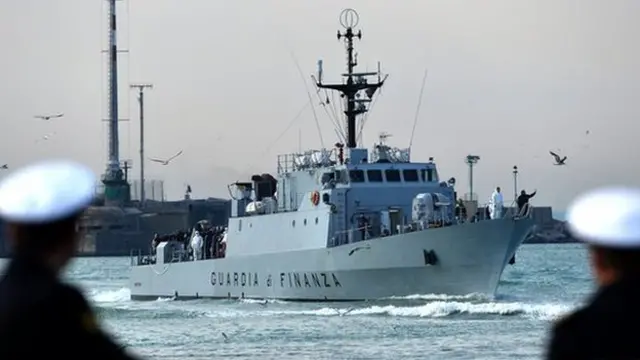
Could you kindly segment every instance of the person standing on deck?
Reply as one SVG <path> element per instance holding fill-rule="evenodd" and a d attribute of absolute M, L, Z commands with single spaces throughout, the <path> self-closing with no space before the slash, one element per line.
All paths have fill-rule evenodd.
<path fill-rule="evenodd" d="M 495 191 L 492 193 L 489 208 L 491 219 L 498 219 L 502 218 L 503 206 L 504 208 L 503 200 L 503 196 L 501 192 L 501 187 L 496 187 Z"/>
<path fill-rule="evenodd" d="M 529 200 L 536 195 L 537 191 L 536 189 L 532 194 L 527 194 L 525 190 L 521 190 L 521 194 L 518 196 L 517 201 L 518 211 L 518 215 L 522 214 L 524 208 L 529 206 Z"/>

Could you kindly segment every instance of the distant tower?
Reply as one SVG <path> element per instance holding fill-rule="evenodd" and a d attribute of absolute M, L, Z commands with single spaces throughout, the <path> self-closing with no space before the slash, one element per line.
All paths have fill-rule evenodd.
<path fill-rule="evenodd" d="M 470 201 L 477 200 L 477 196 L 473 196 L 475 195 L 473 191 L 473 168 L 476 163 L 480 160 L 480 157 L 475 155 L 468 155 L 465 159 L 465 163 L 468 165 L 469 169 L 469 194 L 467 199 L 464 199 Z"/>
<path fill-rule="evenodd" d="M 118 52 L 117 48 L 116 17 L 116 0 L 108 0 L 109 6 L 108 16 L 109 18 L 109 24 L 108 41 L 109 47 L 107 51 L 109 57 L 108 66 L 108 100 L 109 106 L 108 111 L 109 135 L 108 148 L 108 164 L 102 180 L 104 187 L 104 197 L 106 205 L 124 205 L 130 201 L 130 189 L 129 184 L 125 177 L 120 165 L 119 151 L 118 112 L 118 79 L 117 56 Z"/>
<path fill-rule="evenodd" d="M 346 78 L 346 83 L 338 84 L 322 84 L 322 60 L 318 61 L 318 78 L 316 84 L 319 88 L 331 89 L 341 92 L 346 101 L 346 109 L 344 112 L 347 119 L 347 131 L 346 135 L 347 141 L 346 147 L 350 149 L 356 148 L 356 116 L 367 112 L 366 103 L 371 101 L 376 90 L 382 86 L 387 78 L 381 79 L 380 71 L 368 73 L 354 73 L 354 69 L 357 64 L 357 54 L 354 54 L 354 38 L 361 39 L 362 35 L 361 31 L 354 33 L 354 27 L 359 23 L 359 17 L 356 11 L 352 9 L 344 9 L 340 15 L 340 23 L 345 28 L 344 32 L 337 31 L 337 36 L 338 40 L 344 39 L 346 45 L 347 57 L 347 73 L 342 74 Z M 366 77 L 375 75 L 379 76 L 377 82 L 373 83 L 369 83 Z M 364 91 L 367 98 L 360 98 L 360 91 Z"/>
<path fill-rule="evenodd" d="M 139 112 L 140 150 L 139 148 L 140 166 L 140 205 L 144 207 L 145 201 L 145 185 L 144 162 L 144 96 L 144 90 L 153 88 L 153 84 L 131 84 L 130 88 L 138 90 Z"/>

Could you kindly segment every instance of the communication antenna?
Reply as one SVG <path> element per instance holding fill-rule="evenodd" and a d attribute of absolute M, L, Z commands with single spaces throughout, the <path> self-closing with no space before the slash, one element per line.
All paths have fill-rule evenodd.
<path fill-rule="evenodd" d="M 469 169 L 469 199 L 467 200 L 473 201 L 471 200 L 476 200 L 478 199 L 474 199 L 473 186 L 473 167 L 477 164 L 480 159 L 480 157 L 476 155 L 468 155 L 465 159 L 465 163 L 468 165 Z"/>
<path fill-rule="evenodd" d="M 382 78 L 379 72 L 375 73 L 363 72 L 365 73 L 358 73 L 354 72 L 354 68 L 358 65 L 357 56 L 354 52 L 354 38 L 361 39 L 363 35 L 359 29 L 357 32 L 353 29 L 359 24 L 359 14 L 354 10 L 349 8 L 342 11 L 339 17 L 340 23 L 345 30 L 343 33 L 338 29 L 337 36 L 337 40 L 343 40 L 346 46 L 347 58 L 346 72 L 341 75 L 347 79 L 344 83 L 326 84 L 322 83 L 322 61 L 318 61 L 318 79 L 316 79 L 317 88 L 334 90 L 341 93 L 346 102 L 346 109 L 344 112 L 347 119 L 346 148 L 356 148 L 357 144 L 356 121 L 356 117 L 368 111 L 365 104 L 370 102 L 375 92 L 383 86 L 386 76 Z M 369 83 L 366 79 L 367 76 L 378 76 L 377 82 Z M 365 97 L 360 97 L 360 91 L 365 93 Z"/>
<path fill-rule="evenodd" d="M 138 90 L 139 111 L 140 131 L 140 147 L 139 151 L 140 159 L 140 205 L 144 207 L 145 199 L 145 193 L 144 158 L 144 90 L 153 88 L 153 84 L 138 83 L 140 84 L 131 84 L 129 88 Z"/>

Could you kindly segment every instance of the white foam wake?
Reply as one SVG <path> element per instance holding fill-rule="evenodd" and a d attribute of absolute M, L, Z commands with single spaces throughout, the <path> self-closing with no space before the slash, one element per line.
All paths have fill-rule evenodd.
<path fill-rule="evenodd" d="M 436 318 L 449 316 L 459 314 L 482 315 L 500 315 L 504 316 L 513 315 L 521 315 L 532 318 L 542 320 L 552 320 L 572 310 L 573 306 L 562 304 L 531 304 L 516 302 L 504 303 L 498 302 L 476 303 L 453 301 L 434 301 L 417 306 L 395 306 L 391 305 L 381 306 L 373 306 L 361 308 L 338 309 L 327 307 L 315 310 L 305 311 L 300 311 L 300 315 L 337 316 L 378 315 L 383 315 L 405 317 L 431 317 Z"/>
<path fill-rule="evenodd" d="M 392 299 L 397 300 L 418 300 L 421 304 L 370 305 L 361 303 L 355 306 L 325 307 L 314 309 L 290 309 L 286 301 L 266 299 L 240 299 L 239 303 L 252 304 L 265 304 L 265 307 L 231 308 L 226 305 L 221 306 L 213 302 L 208 306 L 198 306 L 201 316 L 214 317 L 279 316 L 373 316 L 377 315 L 403 317 L 439 318 L 456 315 L 474 315 L 519 316 L 541 320 L 553 320 L 571 311 L 576 306 L 571 304 L 511 302 L 491 301 L 481 295 L 472 294 L 464 296 L 429 295 L 415 295 Z M 130 307 L 130 290 L 124 287 L 119 289 L 105 290 L 93 290 L 90 295 L 93 301 L 99 305 L 118 306 L 118 303 Z M 158 298 L 159 302 L 171 301 L 173 298 Z M 189 307 L 186 303 L 178 307 Z M 152 308 L 156 308 L 151 304 L 147 303 Z"/>
<path fill-rule="evenodd" d="M 430 301 L 437 300 L 447 301 L 452 300 L 458 300 L 469 301 L 473 300 L 488 301 L 493 300 L 493 298 L 483 294 L 471 293 L 473 294 L 461 295 L 456 295 L 434 294 L 417 294 L 399 297 L 395 296 L 386 299 L 393 300 L 426 300 Z"/>
<path fill-rule="evenodd" d="M 92 290 L 90 294 L 93 301 L 97 303 L 108 303 L 125 302 L 130 300 L 130 290 L 125 287 L 119 289 L 113 290 Z"/>
<path fill-rule="evenodd" d="M 92 300 L 97 303 L 115 303 L 130 302 L 130 295 L 131 293 L 129 289 L 125 287 L 119 289 L 113 290 L 92 290 L 90 293 Z M 155 301 L 171 301 L 174 299 L 172 297 L 168 297 L 164 298 L 160 297 Z"/>
<path fill-rule="evenodd" d="M 252 304 L 285 304 L 288 302 L 279 300 L 273 299 L 238 299 L 241 303 Z"/>
<path fill-rule="evenodd" d="M 575 305 L 550 303 L 544 304 L 536 304 L 520 302 L 475 302 L 477 303 L 458 301 L 432 301 L 417 305 L 380 305 L 345 307 L 324 307 L 316 309 L 288 309 L 286 305 L 275 305 L 249 309 L 225 308 L 212 309 L 202 314 L 208 317 L 221 317 L 225 318 L 263 316 L 384 316 L 402 317 L 443 318 L 457 315 L 496 316 L 520 316 L 535 320 L 553 320 L 565 314 L 574 309 Z"/>

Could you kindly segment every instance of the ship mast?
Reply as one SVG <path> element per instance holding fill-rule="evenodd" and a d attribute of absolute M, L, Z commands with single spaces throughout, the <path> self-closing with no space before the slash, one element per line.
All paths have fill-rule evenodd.
<path fill-rule="evenodd" d="M 108 36 L 108 48 L 106 52 L 108 53 L 108 118 L 109 127 L 108 134 L 108 163 L 102 181 L 104 185 L 104 194 L 105 202 L 114 205 L 121 205 L 129 201 L 130 194 L 129 185 L 120 166 L 119 149 L 118 82 L 117 54 L 118 54 L 117 44 L 116 21 L 116 0 L 108 0 L 109 5 L 108 16 L 109 25 Z"/>
<path fill-rule="evenodd" d="M 354 38 L 361 39 L 362 35 L 361 31 L 354 32 L 354 27 L 359 23 L 359 17 L 356 11 L 352 9 L 344 9 L 340 15 L 340 23 L 345 29 L 344 33 L 338 30 L 337 36 L 338 40 L 344 39 L 347 55 L 347 73 L 341 75 L 346 78 L 346 83 L 338 84 L 322 84 L 322 61 L 318 61 L 318 77 L 316 84 L 319 88 L 335 90 L 341 92 L 346 102 L 346 108 L 345 112 L 347 123 L 347 133 L 346 131 L 347 148 L 356 148 L 356 117 L 368 111 L 365 104 L 371 101 L 376 90 L 381 87 L 386 79 L 386 75 L 382 80 L 378 65 L 378 72 L 354 73 L 354 68 L 358 65 L 357 60 L 357 53 L 354 55 Z M 375 75 L 379 76 L 376 83 L 369 83 L 366 77 Z M 359 93 L 364 89 L 367 99 L 359 99 Z"/>

